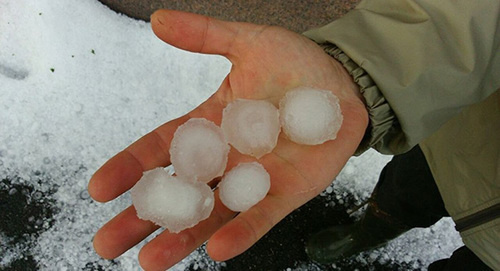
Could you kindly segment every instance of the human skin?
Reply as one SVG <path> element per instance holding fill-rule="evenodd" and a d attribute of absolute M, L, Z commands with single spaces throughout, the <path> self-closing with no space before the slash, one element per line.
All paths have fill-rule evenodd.
<path fill-rule="evenodd" d="M 190 118 L 205 118 L 220 125 L 223 110 L 227 104 L 236 99 L 267 99 L 276 105 L 287 91 L 299 86 L 307 86 L 332 91 L 339 99 L 344 120 L 336 139 L 320 145 L 309 146 L 292 143 L 281 132 L 276 149 L 258 160 L 271 175 L 271 187 L 267 196 L 255 206 L 242 213 L 234 213 L 221 204 L 216 189 L 215 194 L 216 201 L 214 210 L 209 218 L 196 225 L 177 234 L 164 231 L 144 246 L 139 253 L 140 264 L 146 270 L 165 270 L 184 258 L 208 239 L 207 252 L 214 260 L 223 261 L 239 255 L 251 246 L 288 214 L 317 195 L 329 185 L 358 147 L 368 125 L 368 114 L 357 86 L 342 65 L 328 55 L 315 43 L 303 36 L 279 27 L 255 25 L 246 23 L 225 22 L 199 15 L 176 11 L 160 10 L 152 15 L 151 22 L 154 33 L 163 41 L 181 49 L 198 53 L 223 55 L 232 63 L 231 69 L 219 88 L 208 100 L 184 116 L 166 123 L 147 134 L 109 160 L 94 174 L 89 183 L 88 190 L 93 199 L 100 202 L 106 202 L 114 199 L 131 188 L 142 177 L 142 172 L 157 167 L 164 167 L 170 165 L 169 148 L 175 129 Z M 93 241 L 96 252 L 104 258 L 111 259 L 117 257 L 159 228 L 151 222 L 138 219 L 134 207 L 130 206 L 106 223 L 96 234 Z M 256 161 L 252 157 L 241 154 L 231 148 L 226 172 L 241 162 Z M 213 187 L 218 180 L 213 180 Z"/>

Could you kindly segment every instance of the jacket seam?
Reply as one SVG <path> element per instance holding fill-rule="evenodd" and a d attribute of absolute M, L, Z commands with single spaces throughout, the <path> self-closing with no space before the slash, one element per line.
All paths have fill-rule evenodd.
<path fill-rule="evenodd" d="M 460 232 L 463 232 L 485 224 L 498 218 L 500 218 L 500 202 L 490 207 L 482 210 L 460 219 L 456 220 L 455 223 L 456 224 L 455 229 Z"/>

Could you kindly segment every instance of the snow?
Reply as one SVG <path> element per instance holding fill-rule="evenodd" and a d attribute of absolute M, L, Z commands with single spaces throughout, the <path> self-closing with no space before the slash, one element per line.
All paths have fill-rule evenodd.
<path fill-rule="evenodd" d="M 221 57 L 187 53 L 166 45 L 154 36 L 149 25 L 115 13 L 95 0 L 0 0 L 0 179 L 9 179 L 16 184 L 29 185 L 48 196 L 43 201 L 54 200 L 58 211 L 54 217 L 54 223 L 50 228 L 44 220 L 41 226 L 46 230 L 38 236 L 27 236 L 26 241 L 11 244 L 9 237 L 0 232 L 0 269 L 6 268 L 11 262 L 32 255 L 41 270 L 82 270 L 88 263 L 103 270 L 140 270 L 136 255 L 143 242 L 112 262 L 100 259 L 92 249 L 92 238 L 97 229 L 116 214 L 129 206 L 131 200 L 129 192 L 108 204 L 98 204 L 89 198 L 86 189 L 90 177 L 106 160 L 154 128 L 188 112 L 212 95 L 230 69 L 230 63 Z M 376 251 L 378 258 L 401 262 L 406 255 L 421 268 L 438 259 L 448 257 L 455 248 L 463 244 L 450 219 L 444 219 L 429 229 L 416 229 L 391 242 L 389 247 Z M 383 165 L 390 158 L 371 151 L 359 157 L 352 158 L 337 179 L 331 193 L 322 196 L 352 194 L 360 201 L 368 196 Z M 171 270 L 182 270 L 196 260 L 204 263 L 202 269 L 213 270 L 225 264 L 207 260 L 205 255 L 196 251 Z M 341 204 L 332 198 L 332 204 Z"/>
<path fill-rule="evenodd" d="M 201 182 L 208 182 L 217 177 L 222 176 L 226 167 L 230 147 L 226 141 L 221 128 L 212 122 L 202 118 L 193 118 L 179 126 L 174 135 L 170 148 L 170 157 L 175 173 L 180 176 L 190 179 L 194 179 Z"/>
<path fill-rule="evenodd" d="M 338 131 L 342 123 L 342 116 L 338 99 L 330 90 L 321 90 L 308 87 L 298 87 L 287 92 L 285 96 L 281 99 L 279 107 L 280 120 L 283 131 L 291 140 L 297 143 L 309 145 L 316 145 L 324 143 L 326 141 L 335 139 Z"/>
<path fill-rule="evenodd" d="M 270 180 L 270 176 L 263 166 L 255 161 L 250 163 L 241 163 L 225 174 L 222 180 L 218 185 L 220 198 L 223 204 L 230 209 L 236 212 L 244 212 L 263 199 L 267 194 L 271 185 Z"/>
<path fill-rule="evenodd" d="M 131 190 L 131 197 L 139 218 L 151 221 L 158 225 L 166 228 L 171 232 L 177 233 L 187 228 L 194 226 L 209 216 L 214 207 L 214 195 L 211 189 L 207 184 L 193 180 L 185 179 L 179 176 L 175 177 L 170 175 L 162 168 L 157 168 L 152 170 L 144 172 L 143 176 L 135 185 Z"/>
<path fill-rule="evenodd" d="M 278 109 L 270 102 L 263 100 L 255 100 L 237 99 L 227 105 L 223 111 L 223 115 L 221 127 L 229 143 L 241 153 L 250 155 L 259 158 L 273 150 L 277 143 L 279 134 L 281 129 L 279 121 L 279 116 Z"/>

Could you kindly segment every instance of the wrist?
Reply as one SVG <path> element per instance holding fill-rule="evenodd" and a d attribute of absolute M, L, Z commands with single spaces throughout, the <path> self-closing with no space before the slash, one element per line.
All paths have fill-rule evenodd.
<path fill-rule="evenodd" d="M 358 85 L 359 93 L 364 104 L 369 118 L 367 128 L 364 137 L 355 154 L 361 154 L 369 148 L 372 147 L 378 150 L 383 142 L 384 135 L 390 132 L 391 128 L 399 125 L 398 121 L 382 93 L 378 88 L 376 84 L 368 73 L 356 63 L 339 48 L 335 45 L 330 43 L 325 44 L 320 44 L 324 51 L 340 63 L 351 77 L 353 81 Z"/>

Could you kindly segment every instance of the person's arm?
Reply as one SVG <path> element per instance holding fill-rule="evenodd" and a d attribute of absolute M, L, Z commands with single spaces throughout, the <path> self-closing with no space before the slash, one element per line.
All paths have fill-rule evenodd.
<path fill-rule="evenodd" d="M 371 126 L 363 145 L 375 148 L 381 152 L 394 154 L 405 152 L 438 129 L 448 120 L 467 106 L 481 101 L 500 87 L 500 1 L 477 1 L 463 0 L 459 1 L 407 0 L 365 0 L 345 16 L 323 27 L 306 32 L 306 36 L 321 44 L 333 44 L 341 50 L 330 48 L 330 52 L 347 61 L 352 60 L 351 70 L 360 67 L 354 76 L 359 75 L 362 70 L 366 71 L 373 81 L 375 86 L 370 85 L 363 93 L 370 112 Z M 360 85 L 366 84 L 368 79 L 364 77 Z"/>

